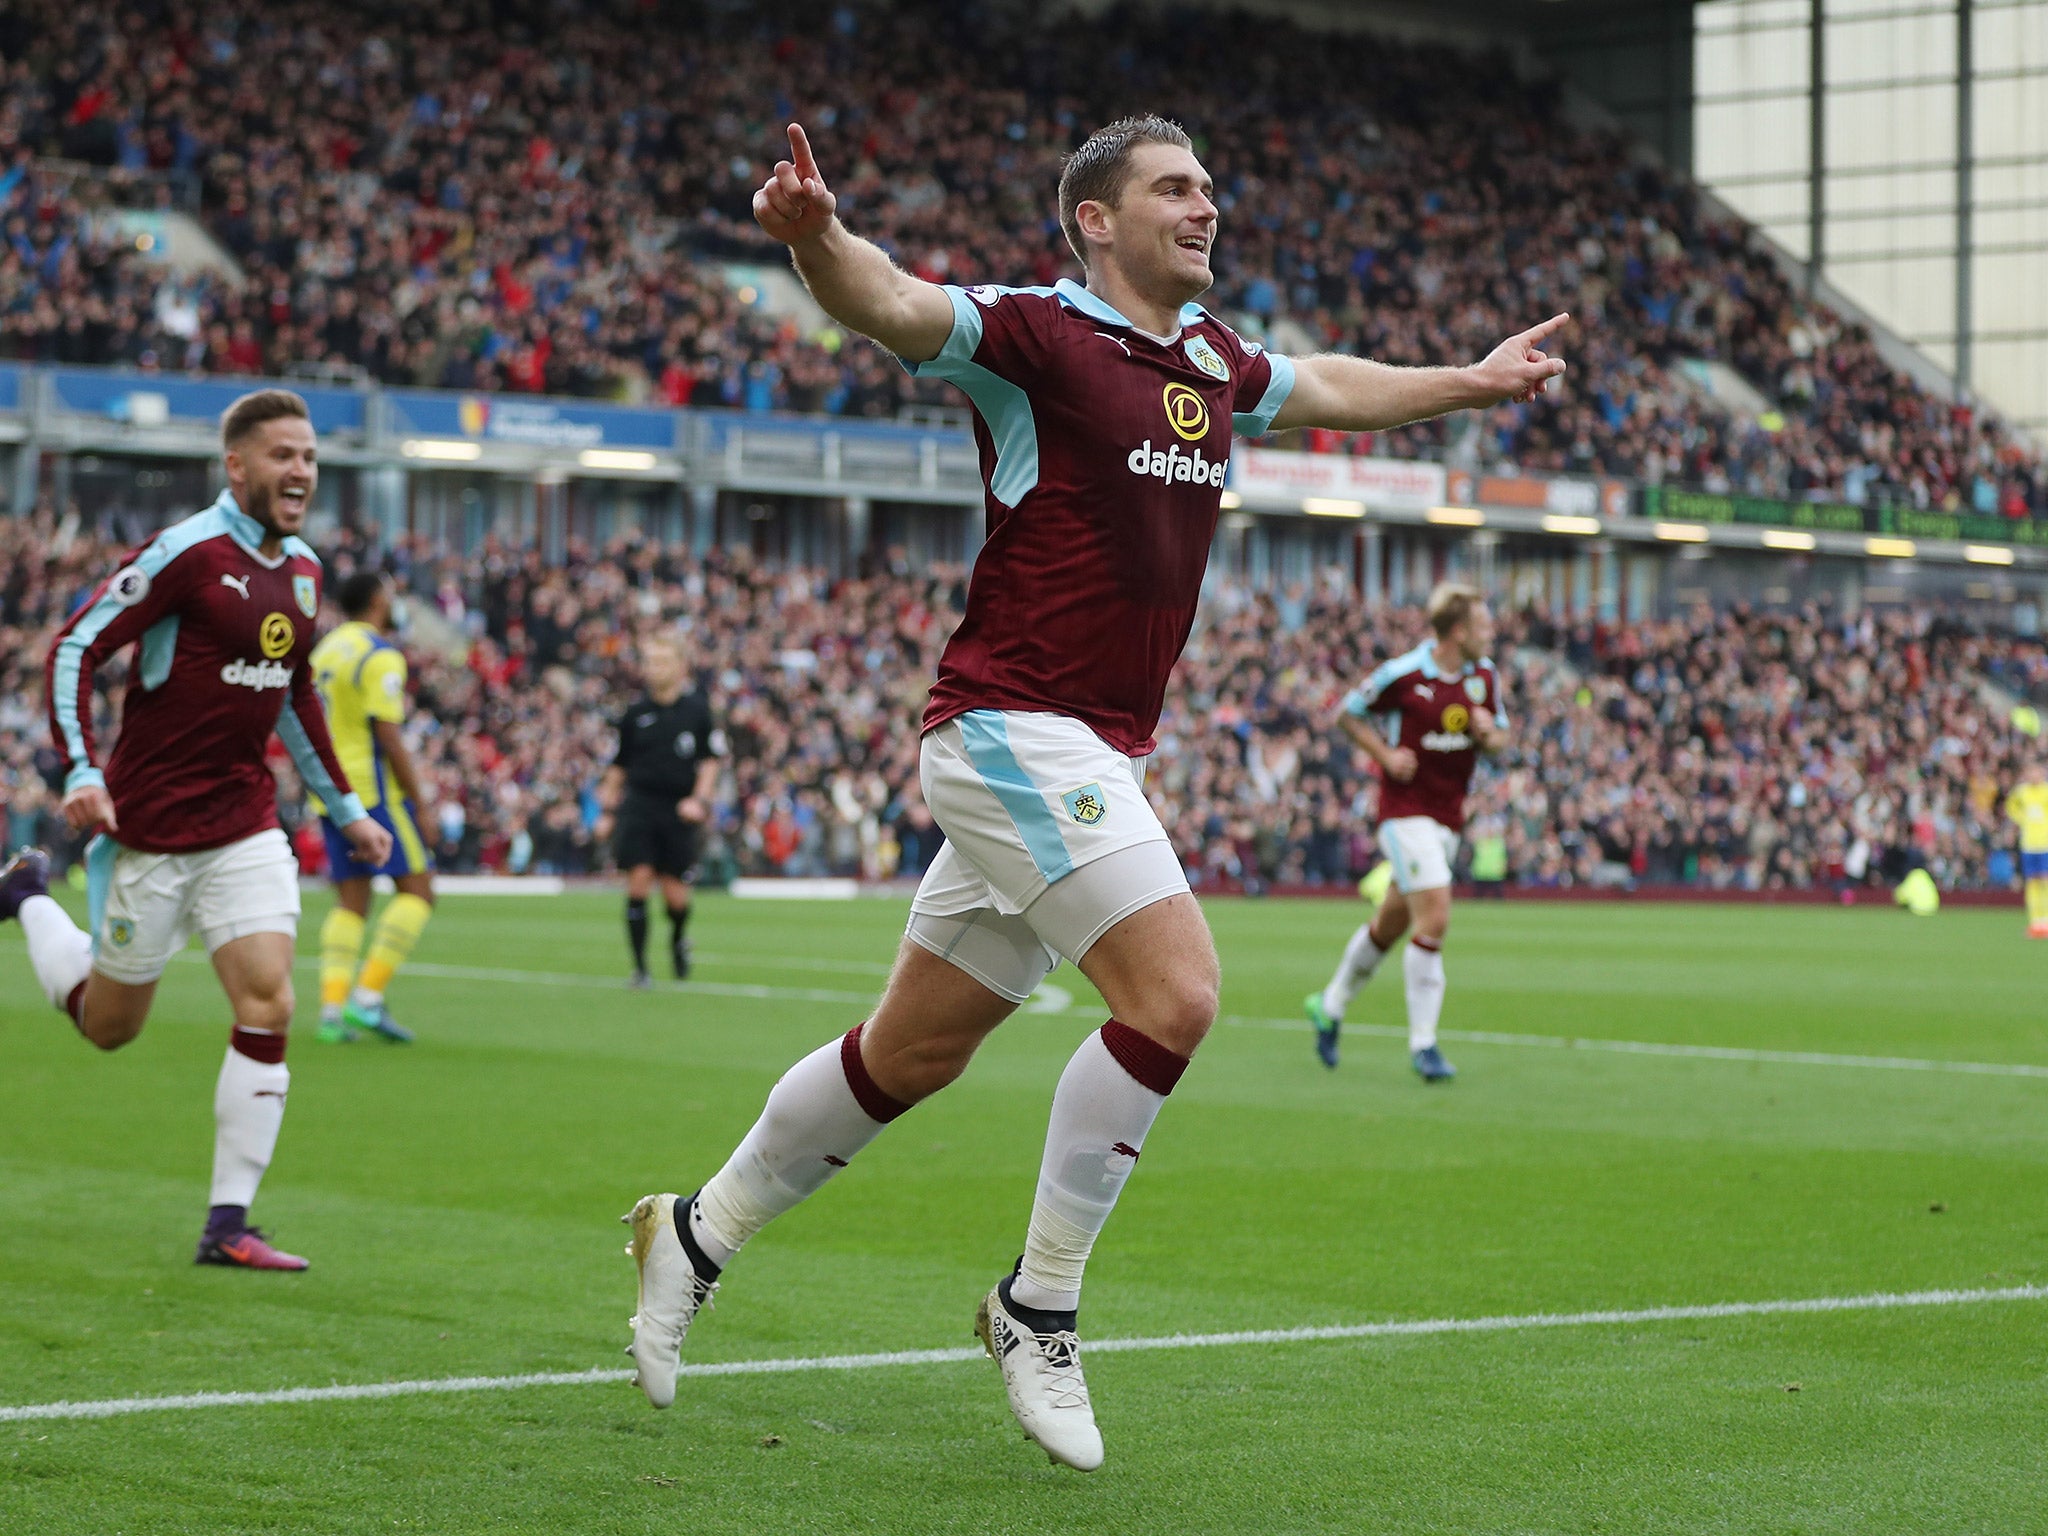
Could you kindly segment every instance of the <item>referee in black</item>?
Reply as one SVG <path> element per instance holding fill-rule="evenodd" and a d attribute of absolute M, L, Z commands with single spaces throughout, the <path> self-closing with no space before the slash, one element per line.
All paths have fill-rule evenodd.
<path fill-rule="evenodd" d="M 726 744 L 703 686 L 689 686 L 683 649 L 676 638 L 661 633 L 642 640 L 639 648 L 644 695 L 627 708 L 617 723 L 618 751 L 600 786 L 601 803 L 613 811 L 615 860 L 627 876 L 626 924 L 634 967 L 630 985 L 640 989 L 652 985 L 645 958 L 648 935 L 647 899 L 659 875 L 670 924 L 670 952 L 675 977 L 686 979 L 691 967 L 686 934 L 691 902 L 690 875 L 698 858 L 701 830 L 710 815 L 713 794 Z"/>

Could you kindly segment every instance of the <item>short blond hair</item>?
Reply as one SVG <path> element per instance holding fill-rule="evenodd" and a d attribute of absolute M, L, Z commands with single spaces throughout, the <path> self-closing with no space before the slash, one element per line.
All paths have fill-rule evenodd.
<path fill-rule="evenodd" d="M 300 395 L 288 390 L 274 388 L 256 391 L 242 396 L 230 404 L 221 417 L 221 439 L 224 450 L 232 451 L 254 430 L 272 420 L 293 418 L 311 420 L 307 404 Z"/>
<path fill-rule="evenodd" d="M 1427 600 L 1426 615 L 1433 632 L 1440 638 L 1446 637 L 1469 616 L 1473 608 L 1486 600 L 1479 587 L 1459 582 L 1443 582 L 1436 586 Z"/>

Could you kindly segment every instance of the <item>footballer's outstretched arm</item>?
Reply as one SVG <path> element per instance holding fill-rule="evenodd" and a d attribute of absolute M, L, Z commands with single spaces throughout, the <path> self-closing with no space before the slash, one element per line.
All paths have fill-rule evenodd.
<path fill-rule="evenodd" d="M 908 362 L 921 363 L 935 359 L 953 331 L 953 305 L 942 289 L 902 272 L 879 247 L 849 232 L 836 217 L 836 200 L 823 179 L 801 126 L 788 126 L 791 159 L 780 161 L 753 199 L 754 214 L 764 231 L 789 246 L 798 272 L 821 307 L 839 323 L 875 341 Z"/>
<path fill-rule="evenodd" d="M 1272 431 L 1311 426 L 1344 431 L 1381 430 L 1462 410 L 1532 399 L 1567 368 L 1564 360 L 1546 355 L 1541 344 L 1569 321 L 1569 316 L 1562 313 L 1502 342 L 1481 362 L 1463 367 L 1407 368 L 1334 353 L 1295 359 L 1295 386 L 1272 422 Z"/>

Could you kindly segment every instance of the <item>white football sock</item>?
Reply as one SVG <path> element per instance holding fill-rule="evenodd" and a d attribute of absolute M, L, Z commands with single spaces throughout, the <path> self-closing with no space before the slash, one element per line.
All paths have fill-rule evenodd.
<path fill-rule="evenodd" d="M 1405 952 L 1403 965 L 1409 1026 L 1409 1048 L 1411 1053 L 1435 1046 L 1446 985 L 1442 953 L 1438 944 L 1418 937 L 1411 940 Z"/>
<path fill-rule="evenodd" d="M 17 915 L 25 935 L 30 963 L 39 983 L 55 1008 L 65 1010 L 71 992 L 89 976 L 92 963 L 91 939 L 52 897 L 33 894 L 22 901 Z"/>
<path fill-rule="evenodd" d="M 721 1170 L 697 1194 L 691 1232 L 714 1262 L 722 1265 L 770 1220 L 800 1203 L 830 1179 L 907 1107 L 888 1097 L 874 1084 L 859 1056 L 859 1028 L 800 1059 L 775 1085 L 758 1120 Z"/>
<path fill-rule="evenodd" d="M 217 1081 L 215 1107 L 217 1130 L 210 1205 L 250 1206 L 274 1152 L 284 1112 L 291 1073 L 282 1060 L 274 1063 L 256 1060 L 230 1045 Z"/>
<path fill-rule="evenodd" d="M 1085 1264 L 1140 1153 L 1147 1134 L 1187 1061 L 1116 1020 L 1083 1041 L 1064 1071 L 1055 1092 L 1037 1192 L 1020 1270 L 1010 1289 L 1012 1298 L 1023 1306 L 1052 1311 L 1076 1311 Z"/>
<path fill-rule="evenodd" d="M 1331 1019 L 1340 1021 L 1353 996 L 1373 974 L 1384 953 L 1374 940 L 1370 921 L 1359 927 L 1349 940 L 1336 970 L 1322 994 L 1322 1006 Z"/>

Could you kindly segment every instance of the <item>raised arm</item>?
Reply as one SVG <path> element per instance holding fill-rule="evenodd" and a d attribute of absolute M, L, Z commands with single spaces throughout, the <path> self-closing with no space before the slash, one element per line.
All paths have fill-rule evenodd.
<path fill-rule="evenodd" d="M 870 338 L 908 362 L 922 363 L 937 357 L 955 325 L 952 304 L 942 289 L 901 271 L 879 247 L 849 232 L 836 217 L 836 200 L 823 179 L 801 126 L 788 126 L 791 159 L 780 161 L 753 199 L 754 214 L 765 232 L 789 246 L 797 271 L 820 306 L 841 325 Z"/>
<path fill-rule="evenodd" d="M 1463 367 L 1407 368 L 1334 353 L 1294 359 L 1295 385 L 1271 424 L 1274 431 L 1310 426 L 1345 431 L 1382 430 L 1464 409 L 1485 408 L 1508 401 L 1530 401 L 1567 368 L 1563 360 L 1546 355 L 1541 344 L 1569 321 L 1569 316 L 1562 313 L 1502 342 L 1483 361 Z"/>

